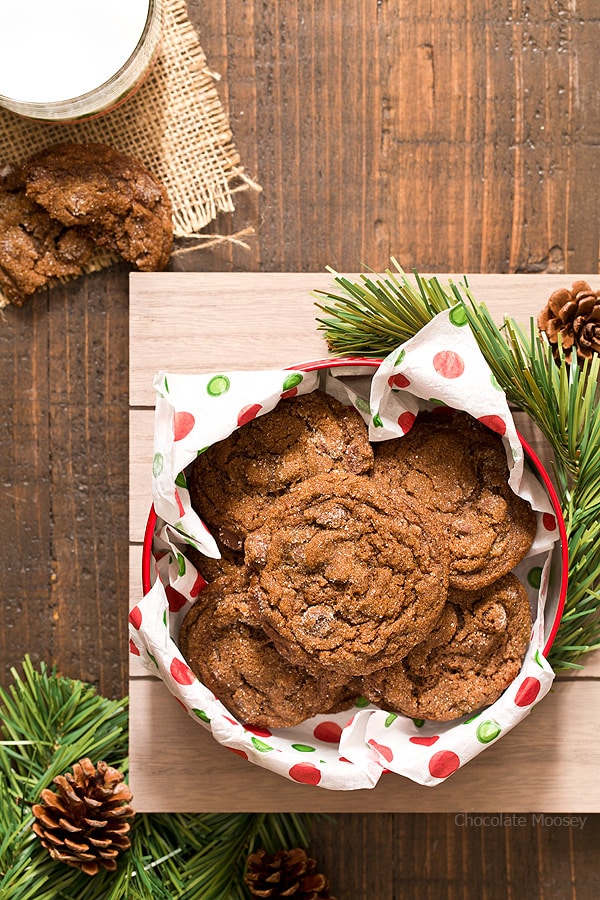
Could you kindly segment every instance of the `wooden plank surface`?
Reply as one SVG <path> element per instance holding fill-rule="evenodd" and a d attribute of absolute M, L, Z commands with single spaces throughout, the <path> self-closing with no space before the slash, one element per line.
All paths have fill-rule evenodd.
<path fill-rule="evenodd" d="M 322 272 L 328 264 L 348 273 L 365 264 L 381 271 L 393 253 L 408 271 L 415 265 L 422 271 L 563 273 L 566 286 L 577 272 L 598 273 L 600 234 L 597 193 L 600 164 L 600 94 L 597 88 L 598 6 L 593 0 L 531 4 L 493 0 L 416 3 L 405 0 L 296 0 L 292 3 L 232 0 L 222 4 L 188 0 L 189 15 L 207 55 L 209 68 L 223 76 L 218 84 L 244 168 L 263 188 L 235 194 L 235 214 L 218 218 L 206 232 L 224 236 L 246 231 L 242 242 L 178 242 L 169 267 L 174 272 Z M 56 664 L 63 674 L 86 677 L 107 696 L 120 697 L 128 690 L 124 616 L 127 604 L 127 501 L 128 277 L 125 265 L 37 294 L 23 309 L 9 309 L 0 317 L 0 428 L 1 514 L 7 529 L 0 551 L 1 579 L 0 680 L 7 685 L 24 654 Z M 600 816 L 589 817 L 584 828 L 528 823 L 527 828 L 455 826 L 453 814 L 339 814 L 316 825 L 314 850 L 338 898 L 425 900 L 518 900 L 522 898 L 590 900 L 600 895 L 597 848 L 600 837 Z M 85 441 L 71 439 L 69 431 L 91 406 L 97 418 Z M 98 548 L 85 531 L 85 517 L 93 506 L 95 533 L 107 535 Z M 74 457 L 53 476 L 53 466 L 67 447 Z M 62 534 L 58 556 L 53 542 Z"/>
<path fill-rule="evenodd" d="M 383 775 L 375 789 L 345 792 L 325 790 L 297 784 L 253 765 L 224 749 L 178 705 L 161 682 L 156 679 L 139 677 L 131 680 L 130 780 L 138 811 L 227 811 L 416 812 L 527 812 L 539 810 L 560 813 L 596 813 L 600 808 L 600 785 L 596 776 L 600 759 L 597 744 L 597 722 L 591 711 L 600 708 L 600 680 L 560 681 L 522 723 L 444 782 L 434 787 L 424 787 L 394 774 Z M 165 764 L 169 766 L 169 779 L 164 778 Z"/>
<path fill-rule="evenodd" d="M 131 670 L 130 764 L 137 803 L 147 810 L 310 810 L 384 812 L 398 811 L 505 810 L 600 811 L 600 788 L 590 775 L 600 756 L 594 746 L 596 723 L 586 712 L 600 703 L 600 661 L 596 653 L 579 678 L 563 677 L 529 719 L 444 784 L 428 790 L 397 776 L 388 776 L 375 790 L 345 793 L 311 790 L 272 775 L 231 756 L 184 714 L 161 683 L 147 675 L 134 657 Z M 130 276 L 130 558 L 139 567 L 140 547 L 151 502 L 150 479 L 153 442 L 153 373 L 158 369 L 182 372 L 273 367 L 324 354 L 326 347 L 314 340 L 315 326 L 312 287 L 331 284 L 316 274 L 166 274 Z M 523 322 L 535 315 L 549 293 L 562 282 L 562 276 L 523 276 L 481 275 L 468 278 L 477 299 L 484 299 L 498 321 L 506 311 Z M 156 776 L 156 767 L 173 741 L 186 751 L 174 760 L 167 790 Z M 292 326 L 276 325 L 274 337 L 266 330 L 275 310 L 284 322 L 288 308 L 292 315 Z M 540 438 L 522 414 L 518 425 L 535 447 Z M 140 599 L 140 587 L 132 577 L 130 605 Z M 195 760 L 198 776 L 189 784 L 189 760 Z M 569 719 L 579 723 L 576 732 L 566 727 Z M 540 770 L 538 753 L 542 746 L 544 767 Z"/>

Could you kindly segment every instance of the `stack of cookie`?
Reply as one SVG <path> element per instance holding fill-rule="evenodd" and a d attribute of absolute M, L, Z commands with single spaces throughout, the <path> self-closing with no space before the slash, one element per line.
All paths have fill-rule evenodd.
<path fill-rule="evenodd" d="M 194 560 L 209 583 L 182 623 L 179 639 L 181 650 L 198 677 L 243 721 L 270 727 L 290 726 L 317 714 L 343 710 L 359 693 L 389 710 L 420 718 L 449 720 L 494 701 L 518 673 L 529 638 L 531 618 L 527 593 L 510 571 L 527 552 L 535 535 L 536 519 L 530 507 L 509 488 L 505 450 L 499 437 L 464 413 L 420 414 L 407 437 L 371 445 L 361 416 L 321 392 L 282 401 L 273 411 L 254 420 L 198 456 L 187 477 L 192 505 L 213 532 L 222 552 L 221 560 Z"/>

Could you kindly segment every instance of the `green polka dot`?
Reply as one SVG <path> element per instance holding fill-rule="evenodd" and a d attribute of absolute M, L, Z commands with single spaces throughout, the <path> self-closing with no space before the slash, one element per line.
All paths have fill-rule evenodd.
<path fill-rule="evenodd" d="M 429 403 L 430 403 L 435 406 L 446 406 L 447 404 L 443 401 L 439 399 L 435 398 L 429 398 Z"/>
<path fill-rule="evenodd" d="M 417 728 L 422 728 L 424 724 L 424 720 L 423 719 L 413 718 L 413 720 L 412 720 L 414 724 Z"/>
<path fill-rule="evenodd" d="M 148 651 L 148 655 L 151 660 L 155 666 L 157 668 L 158 668 L 158 664 L 155 657 L 150 653 Z"/>
<path fill-rule="evenodd" d="M 179 577 L 184 577 L 186 570 L 186 561 L 183 555 L 178 553 L 177 555 L 178 569 Z"/>
<path fill-rule="evenodd" d="M 297 743 L 299 744 L 291 744 L 292 748 L 300 752 L 314 752 L 316 748 L 308 745 Z"/>
<path fill-rule="evenodd" d="M 540 650 L 538 649 L 535 653 L 534 658 L 536 663 L 542 668 L 544 668 L 543 656 Z"/>
<path fill-rule="evenodd" d="M 494 719 L 488 719 L 479 724 L 476 730 L 476 736 L 479 742 L 486 744 L 497 738 L 501 731 L 500 725 Z"/>
<path fill-rule="evenodd" d="M 355 407 L 360 411 L 369 414 L 371 412 L 369 403 L 364 399 L 360 397 L 356 397 L 355 402 Z"/>
<path fill-rule="evenodd" d="M 285 378 L 283 385 L 283 390 L 284 392 L 292 389 L 299 385 L 304 379 L 303 375 L 299 373 L 293 373 Z"/>
<path fill-rule="evenodd" d="M 230 379 L 224 375 L 217 375 L 212 377 L 208 383 L 206 389 L 209 396 L 216 397 L 224 394 L 230 389 Z"/>
<path fill-rule="evenodd" d="M 197 451 L 197 456 L 199 456 L 205 452 L 208 448 L 208 446 L 202 448 Z"/>
<path fill-rule="evenodd" d="M 450 310 L 449 317 L 451 323 L 457 327 L 461 327 L 467 324 L 467 319 L 466 310 L 463 304 L 459 303 Z"/>
<path fill-rule="evenodd" d="M 192 710 L 199 719 L 206 723 L 210 723 L 211 720 L 205 711 L 199 709 L 193 708 L 193 710 Z"/>
<path fill-rule="evenodd" d="M 400 365 L 404 359 L 406 355 L 406 351 L 405 350 L 401 350 L 396 359 L 393 365 L 396 366 Z"/>
<path fill-rule="evenodd" d="M 369 700 L 363 696 L 359 696 L 355 701 L 355 705 L 356 707 L 363 708 L 369 705 Z"/>
<path fill-rule="evenodd" d="M 163 624 L 166 628 L 167 624 L 167 613 L 166 608 L 163 613 Z"/>
<path fill-rule="evenodd" d="M 536 566 L 529 570 L 527 576 L 527 580 L 531 587 L 535 589 L 539 589 L 541 583 L 542 571 L 542 567 Z"/>
<path fill-rule="evenodd" d="M 479 712 L 471 716 L 462 723 L 466 725 L 474 721 L 480 717 L 481 713 Z"/>
<path fill-rule="evenodd" d="M 164 465 L 164 459 L 163 455 L 159 452 L 154 454 L 153 463 L 153 473 L 154 477 L 158 477 L 162 473 Z"/>
<path fill-rule="evenodd" d="M 167 378 L 165 375 L 164 382 L 164 388 L 166 393 L 169 393 L 169 387 Z"/>
<path fill-rule="evenodd" d="M 490 375 L 490 382 L 493 388 L 498 391 L 502 393 L 502 388 L 493 372 L 491 372 Z"/>
<path fill-rule="evenodd" d="M 379 428 L 383 427 L 383 423 L 379 413 L 376 413 L 373 417 L 373 423 L 374 427 Z"/>
<path fill-rule="evenodd" d="M 397 714 L 391 713 L 386 717 L 386 718 L 384 723 L 385 727 L 389 727 L 398 717 Z"/>
<path fill-rule="evenodd" d="M 253 736 L 251 739 L 252 743 L 257 750 L 261 752 L 268 752 L 273 750 L 274 748 L 266 743 Z"/>
<path fill-rule="evenodd" d="M 180 472 L 177 477 L 175 481 L 175 484 L 179 487 L 186 488 L 187 486 L 185 475 L 183 472 Z"/>

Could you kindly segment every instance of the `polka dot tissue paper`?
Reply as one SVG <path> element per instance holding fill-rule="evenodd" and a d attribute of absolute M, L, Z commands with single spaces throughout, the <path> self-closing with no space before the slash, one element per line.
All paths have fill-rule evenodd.
<path fill-rule="evenodd" d="M 395 772 L 423 785 L 437 785 L 517 725 L 548 692 L 555 676 L 543 654 L 547 634 L 543 614 L 548 593 L 556 590 L 551 559 L 559 538 L 555 510 L 545 489 L 528 465 L 506 401 L 468 329 L 452 310 L 441 313 L 412 339 L 399 347 L 379 364 L 363 360 L 329 360 L 317 365 L 303 364 L 287 369 L 187 375 L 157 373 L 154 384 L 157 391 L 153 472 L 153 500 L 157 519 L 152 540 L 152 586 L 130 614 L 130 648 L 153 674 L 158 675 L 187 712 L 223 746 L 254 763 L 295 781 L 335 790 L 374 788 L 384 771 Z M 190 545 L 208 557 L 219 558 L 217 543 L 191 507 L 185 472 L 201 451 L 274 408 L 282 400 L 318 389 L 357 409 L 368 426 L 371 441 L 399 440 L 409 431 L 419 411 L 446 406 L 464 410 L 502 436 L 506 451 L 512 489 L 530 502 L 537 515 L 537 533 L 530 552 L 514 571 L 528 591 L 534 620 L 529 646 L 519 675 L 496 702 L 476 714 L 444 723 L 407 718 L 358 698 L 354 707 L 332 715 L 319 715 L 291 728 L 268 729 L 240 721 L 196 678 L 176 643 L 182 619 L 193 604 L 202 602 L 203 577 L 186 555 Z"/>

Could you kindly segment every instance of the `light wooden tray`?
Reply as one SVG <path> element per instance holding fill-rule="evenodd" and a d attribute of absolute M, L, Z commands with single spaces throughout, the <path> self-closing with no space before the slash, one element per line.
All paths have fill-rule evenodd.
<path fill-rule="evenodd" d="M 596 713 L 600 707 L 600 653 L 588 656 L 582 673 L 557 679 L 551 692 L 520 725 L 438 787 L 426 788 L 397 775 L 385 775 L 374 790 L 335 792 L 297 784 L 255 766 L 225 750 L 175 702 L 164 685 L 130 657 L 130 779 L 137 811 L 192 811 L 469 812 L 600 812 Z M 159 369 L 181 373 L 283 366 L 327 356 L 324 340 L 316 328 L 313 289 L 333 287 L 332 276 L 319 274 L 132 273 L 130 289 L 130 606 L 141 598 L 141 546 L 150 505 L 153 446 L 153 373 Z M 514 276 L 474 275 L 468 278 L 476 298 L 485 302 L 499 322 L 504 312 L 523 322 L 540 310 L 551 291 L 583 276 Z M 520 413 L 516 425 L 541 456 L 547 455 L 531 423 Z"/>

